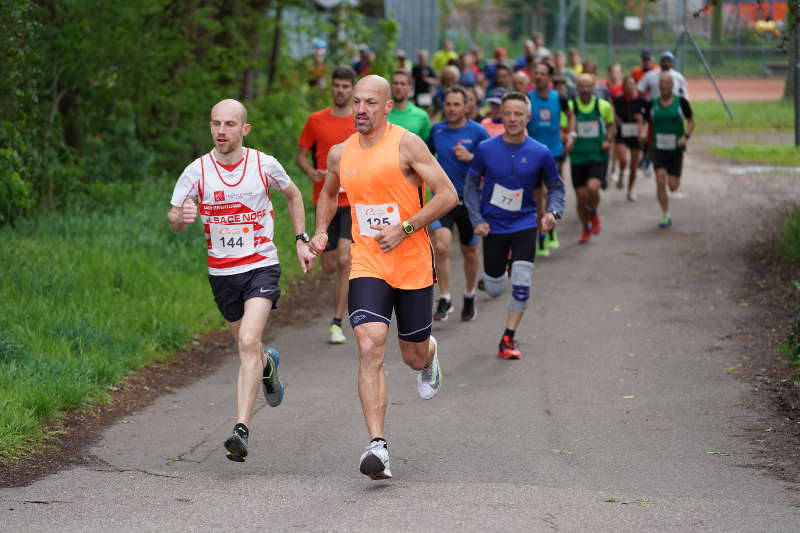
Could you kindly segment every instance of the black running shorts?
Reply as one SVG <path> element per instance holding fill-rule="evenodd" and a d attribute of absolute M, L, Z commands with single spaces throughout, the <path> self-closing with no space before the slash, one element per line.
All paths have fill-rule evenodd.
<path fill-rule="evenodd" d="M 589 162 L 585 163 L 571 164 L 570 170 L 574 189 L 578 189 L 587 186 L 588 182 L 590 178 L 595 178 L 601 181 L 601 183 L 605 181 L 607 165 L 607 162 Z"/>
<path fill-rule="evenodd" d="M 336 213 L 331 221 L 327 230 L 328 236 L 328 240 L 325 251 L 331 251 L 337 249 L 340 239 L 344 239 L 352 241 L 352 227 L 351 208 L 348 206 L 341 206 L 337 208 Z"/>
<path fill-rule="evenodd" d="M 626 146 L 631 150 L 637 150 L 641 149 L 641 145 L 640 141 L 638 137 L 624 137 L 617 135 L 615 142 L 618 144 L 622 144 Z"/>
<path fill-rule="evenodd" d="M 473 227 L 469 217 L 467 208 L 463 205 L 458 205 L 439 219 L 440 225 L 452 231 L 454 226 L 458 227 L 459 240 L 462 245 L 467 246 L 473 246 L 478 243 L 478 238 L 473 232 Z"/>
<path fill-rule="evenodd" d="M 484 273 L 493 278 L 501 277 L 506 270 L 509 260 L 509 251 L 511 255 L 511 262 L 518 261 L 534 262 L 538 232 L 538 228 L 534 227 L 517 232 L 498 234 L 490 234 L 483 239 Z"/>
<path fill-rule="evenodd" d="M 681 177 L 683 158 L 683 150 L 660 150 L 656 149 L 654 152 L 653 164 L 655 169 L 664 168 L 669 176 L 677 177 Z"/>
<path fill-rule="evenodd" d="M 256 297 L 262 297 L 272 301 L 275 309 L 281 294 L 279 286 L 279 280 L 281 272 L 280 266 L 276 264 L 259 268 L 239 274 L 225 275 L 209 275 L 209 280 L 217 306 L 225 320 L 229 322 L 235 322 L 241 319 L 244 313 L 244 304 L 245 300 Z"/>
<path fill-rule="evenodd" d="M 381 278 L 363 277 L 349 280 L 348 308 L 350 322 L 354 329 L 359 325 L 371 322 L 381 322 L 390 325 L 393 308 L 396 315 L 399 340 L 411 342 L 424 342 L 430 337 L 432 321 L 433 295 L 433 286 L 410 290 L 393 288 Z"/>

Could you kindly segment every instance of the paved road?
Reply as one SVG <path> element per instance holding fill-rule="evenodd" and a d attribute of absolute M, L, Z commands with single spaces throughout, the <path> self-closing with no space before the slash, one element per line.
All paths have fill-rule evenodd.
<path fill-rule="evenodd" d="M 573 203 L 561 228 L 562 249 L 536 266 L 533 305 L 519 335 L 526 358 L 515 362 L 497 360 L 495 352 L 506 300 L 491 301 L 482 293 L 477 322 L 436 324 L 446 380 L 439 396 L 428 403 L 417 398 L 414 375 L 403 366 L 393 342 L 387 364 L 391 396 L 388 426 L 394 481 L 372 483 L 357 472 L 357 461 L 367 439 L 355 391 L 353 343 L 331 348 L 324 343 L 325 320 L 273 331 L 269 342 L 281 351 L 288 390 L 285 404 L 276 409 L 261 406 L 252 425 L 251 457 L 243 466 L 225 460 L 221 444 L 230 429 L 236 361 L 232 354 L 217 372 L 109 428 L 100 443 L 87 451 L 95 460 L 22 488 L 0 490 L 0 531 L 179 531 L 183 530 L 360 531 L 797 531 L 800 518 L 797 493 L 755 467 L 753 440 L 741 436 L 758 418 L 741 404 L 748 387 L 724 371 L 745 355 L 736 340 L 737 326 L 758 312 L 739 303 L 747 225 L 731 215 L 756 211 L 800 190 L 799 179 L 735 176 L 694 153 L 689 160 L 684 196 L 674 200 L 674 228 L 658 230 L 652 178 L 643 181 L 638 203 L 628 205 L 618 191 L 609 191 L 602 207 L 606 231 L 586 247 L 575 244 L 578 232 Z"/>

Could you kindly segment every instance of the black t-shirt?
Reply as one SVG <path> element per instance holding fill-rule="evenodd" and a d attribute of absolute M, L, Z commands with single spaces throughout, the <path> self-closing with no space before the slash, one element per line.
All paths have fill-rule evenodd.
<path fill-rule="evenodd" d="M 613 100 L 616 115 L 622 123 L 629 123 L 637 121 L 633 115 L 638 114 L 642 116 L 643 120 L 647 120 L 649 116 L 649 111 L 650 103 L 643 98 L 637 97 L 631 100 L 627 100 L 624 96 L 619 96 Z"/>
<path fill-rule="evenodd" d="M 435 72 L 431 66 L 414 65 L 412 69 L 412 77 L 414 81 L 415 89 L 415 93 L 420 94 L 429 93 L 431 90 L 431 86 L 425 80 L 425 78 L 432 78 L 436 77 Z"/>

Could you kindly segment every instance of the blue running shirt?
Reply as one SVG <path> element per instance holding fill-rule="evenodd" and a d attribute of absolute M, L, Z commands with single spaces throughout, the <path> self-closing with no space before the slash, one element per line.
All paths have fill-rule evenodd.
<path fill-rule="evenodd" d="M 528 95 L 531 102 L 531 119 L 527 127 L 529 135 L 535 140 L 547 146 L 553 156 L 558 157 L 564 154 L 560 131 L 560 116 L 562 109 L 559 92 L 550 89 L 547 100 L 542 99 L 536 90 L 530 91 Z"/>
<path fill-rule="evenodd" d="M 565 189 L 552 155 L 546 146 L 528 137 L 520 144 L 508 144 L 500 135 L 480 144 L 475 152 L 468 174 L 464 198 L 473 226 L 487 221 L 493 234 L 513 233 L 538 226 L 535 200 L 533 191 L 543 181 L 548 190 L 548 210 L 563 215 L 565 207 Z M 483 189 L 479 189 L 481 176 L 484 180 Z"/>
<path fill-rule="evenodd" d="M 438 161 L 456 188 L 459 198 L 463 198 L 463 192 L 465 179 L 470 163 L 459 161 L 453 150 L 456 145 L 461 144 L 474 154 L 479 144 L 490 137 L 485 128 L 473 120 L 468 120 L 466 124 L 458 128 L 450 128 L 446 120 L 433 125 L 428 138 L 428 145 L 432 153 L 437 157 Z"/>

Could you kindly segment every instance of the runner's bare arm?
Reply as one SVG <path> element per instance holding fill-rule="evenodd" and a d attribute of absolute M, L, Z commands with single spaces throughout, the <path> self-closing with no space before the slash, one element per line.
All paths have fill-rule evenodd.
<path fill-rule="evenodd" d="M 327 170 L 326 179 L 317 201 L 315 233 L 311 241 L 312 249 L 318 254 L 324 251 L 328 241 L 327 229 L 331 221 L 335 215 L 338 207 L 338 197 L 340 185 L 339 174 L 339 164 L 344 145 L 345 144 L 341 143 L 332 147 L 328 153 Z"/>
<path fill-rule="evenodd" d="M 181 207 L 172 206 L 167 215 L 168 222 L 172 230 L 176 232 L 181 232 L 185 230 L 187 225 L 192 223 L 195 221 L 197 212 L 197 206 L 191 198 L 187 198 Z"/>
<path fill-rule="evenodd" d="M 324 177 L 322 173 L 311 165 L 308 157 L 310 152 L 309 148 L 299 147 L 296 157 L 296 164 L 315 182 L 321 181 Z"/>
<path fill-rule="evenodd" d="M 305 232 L 305 212 L 303 203 L 302 194 L 294 183 L 289 183 L 289 185 L 280 191 L 287 197 L 287 207 L 294 232 L 298 235 Z M 296 240 L 296 252 L 303 272 L 309 272 L 313 264 L 314 256 L 309 249 L 309 245 L 301 240 Z"/>
<path fill-rule="evenodd" d="M 458 197 L 454 186 L 430 151 L 427 146 L 418 136 L 411 134 L 404 134 L 400 144 L 400 160 L 402 168 L 410 168 L 422 181 L 421 185 L 427 185 L 434 194 L 433 198 L 418 212 L 407 221 L 417 228 L 422 228 L 427 226 L 455 207 L 458 202 Z"/>

